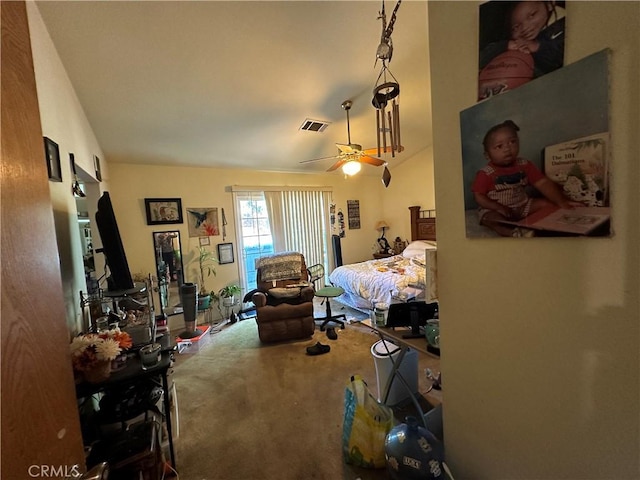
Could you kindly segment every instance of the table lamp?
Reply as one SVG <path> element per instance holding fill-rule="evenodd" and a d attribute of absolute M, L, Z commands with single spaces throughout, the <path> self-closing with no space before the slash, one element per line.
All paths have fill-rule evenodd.
<path fill-rule="evenodd" d="M 385 237 L 385 229 L 390 228 L 386 221 L 382 220 L 376 223 L 375 228 L 377 230 L 381 230 L 381 236 L 377 240 L 380 249 L 380 253 L 387 253 L 391 247 Z"/>
<path fill-rule="evenodd" d="M 382 220 L 376 223 L 375 229 L 377 230 L 381 230 L 383 232 L 382 233 L 380 238 L 384 238 L 385 234 L 385 229 L 389 228 L 389 226 L 386 221 Z"/>

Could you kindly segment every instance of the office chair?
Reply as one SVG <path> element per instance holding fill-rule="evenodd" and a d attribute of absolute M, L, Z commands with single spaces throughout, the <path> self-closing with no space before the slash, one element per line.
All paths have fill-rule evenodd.
<path fill-rule="evenodd" d="M 322 302 L 326 302 L 326 313 L 325 317 L 314 319 L 317 321 L 324 320 L 319 330 L 324 331 L 326 326 L 331 322 L 339 325 L 343 330 L 345 327 L 346 316 L 344 314 L 332 315 L 331 308 L 330 299 L 341 295 L 345 292 L 341 287 L 331 286 L 324 286 L 324 266 L 321 264 L 316 264 L 308 267 L 309 277 L 309 281 L 314 285 L 316 297 L 323 298 Z M 322 279 L 322 287 L 318 289 L 318 284 Z"/>

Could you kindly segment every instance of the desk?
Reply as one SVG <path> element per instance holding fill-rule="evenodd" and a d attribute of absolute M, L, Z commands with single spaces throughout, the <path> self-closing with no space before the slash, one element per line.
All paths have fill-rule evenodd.
<path fill-rule="evenodd" d="M 427 350 L 427 343 L 425 337 L 419 338 L 402 338 L 402 334 L 410 332 L 411 328 L 396 328 L 378 327 L 373 324 L 369 318 L 359 323 L 374 331 L 384 340 L 389 340 L 398 345 L 402 349 L 395 363 L 393 370 L 387 381 L 384 398 L 387 398 L 391 385 L 396 374 L 400 375 L 397 370 L 409 347 L 429 357 L 428 366 L 434 373 L 440 370 L 440 360 L 438 356 Z M 434 407 L 442 403 L 442 391 L 433 389 L 424 396 Z M 412 398 L 419 412 L 422 411 L 416 400 Z"/>
<path fill-rule="evenodd" d="M 411 333 L 411 328 L 397 327 L 396 328 L 380 327 L 374 325 L 371 319 L 366 319 L 359 323 L 368 327 L 375 332 L 401 346 L 405 345 L 433 358 L 439 360 L 440 357 L 427 349 L 428 344 L 425 337 L 415 338 L 402 338 L 403 334 L 407 333 Z"/>
<path fill-rule="evenodd" d="M 76 385 L 76 398 L 82 398 L 87 397 L 99 392 L 128 383 L 134 383 L 146 378 L 160 375 L 162 379 L 163 390 L 164 412 L 166 416 L 166 423 L 171 461 L 171 466 L 176 469 L 175 457 L 172 432 L 171 413 L 171 409 L 169 397 L 168 371 L 172 363 L 172 349 L 167 348 L 162 351 L 161 358 L 158 364 L 146 370 L 142 369 L 141 363 L 138 354 L 130 355 L 125 366 L 122 370 L 112 372 L 109 378 L 102 382 L 94 384 L 85 382 Z"/>

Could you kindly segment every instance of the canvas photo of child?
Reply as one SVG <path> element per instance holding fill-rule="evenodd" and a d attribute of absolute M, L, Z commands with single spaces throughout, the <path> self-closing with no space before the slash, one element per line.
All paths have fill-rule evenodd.
<path fill-rule="evenodd" d="M 525 85 L 463 110 L 460 115 L 466 236 L 470 238 L 487 237 L 527 237 L 576 235 L 587 236 L 607 236 L 611 234 L 610 190 L 607 177 L 609 117 L 608 50 L 603 50 Z"/>
<path fill-rule="evenodd" d="M 564 62 L 565 26 L 565 2 L 553 1 L 494 1 L 480 5 L 478 101 L 484 100 L 492 96 L 506 92 L 532 80 L 562 67 Z"/>

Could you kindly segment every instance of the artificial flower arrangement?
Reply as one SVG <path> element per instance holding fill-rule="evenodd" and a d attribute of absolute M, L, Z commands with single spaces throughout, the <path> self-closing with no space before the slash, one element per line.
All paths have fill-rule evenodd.
<path fill-rule="evenodd" d="M 125 350 L 132 346 L 132 340 L 130 335 L 116 327 L 116 328 L 95 333 L 84 334 L 73 338 L 70 347 L 72 358 L 73 369 L 77 372 L 87 372 L 94 368 L 101 362 L 110 362 L 114 360 Z"/>

